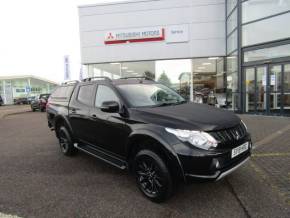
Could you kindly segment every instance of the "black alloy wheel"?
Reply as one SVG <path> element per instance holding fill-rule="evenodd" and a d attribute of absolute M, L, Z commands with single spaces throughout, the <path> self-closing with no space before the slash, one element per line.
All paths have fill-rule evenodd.
<path fill-rule="evenodd" d="M 59 143 L 61 151 L 64 155 L 69 156 L 73 155 L 76 151 L 76 148 L 74 148 L 72 140 L 72 136 L 71 138 L 70 134 L 66 128 L 67 127 L 62 126 L 58 128 L 58 135 Z"/>
<path fill-rule="evenodd" d="M 152 151 L 148 150 L 142 150 L 135 156 L 135 165 L 134 170 L 135 168 L 136 181 L 139 188 L 144 195 L 151 200 L 155 202 L 160 202 L 164 201 L 169 198 L 172 193 L 172 181 L 171 176 L 167 167 L 164 162 L 157 154 Z"/>

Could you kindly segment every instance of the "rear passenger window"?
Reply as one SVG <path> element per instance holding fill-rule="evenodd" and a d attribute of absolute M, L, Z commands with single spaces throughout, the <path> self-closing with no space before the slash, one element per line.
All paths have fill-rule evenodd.
<path fill-rule="evenodd" d="M 80 86 L 78 94 L 77 100 L 82 103 L 88 105 L 92 105 L 93 97 L 94 85 L 82 85 L 84 86 Z"/>
<path fill-rule="evenodd" d="M 112 89 L 108 87 L 103 85 L 99 85 L 97 91 L 95 105 L 97 107 L 101 107 L 102 103 L 106 101 L 115 101 L 119 103 L 119 99 Z"/>

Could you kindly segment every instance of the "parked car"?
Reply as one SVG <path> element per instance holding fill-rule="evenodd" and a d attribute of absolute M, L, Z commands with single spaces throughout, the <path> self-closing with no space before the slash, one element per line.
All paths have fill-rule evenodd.
<path fill-rule="evenodd" d="M 161 84 L 146 78 L 123 78 L 114 80 L 104 77 L 87 78 L 81 82 L 66 83 L 56 89 L 49 99 L 47 110 L 48 126 L 55 131 L 62 153 L 67 156 L 71 156 L 79 150 L 89 154 L 123 170 L 127 169 L 134 173 L 137 185 L 142 193 L 151 200 L 157 202 L 164 201 L 169 198 L 180 181 L 187 182 L 199 180 L 214 181 L 221 179 L 238 168 L 250 158 L 252 143 L 246 126 L 239 117 L 232 112 L 201 104 L 189 103 L 173 90 Z"/>
<path fill-rule="evenodd" d="M 22 98 L 18 98 L 14 99 L 14 104 L 19 105 L 24 104 L 28 104 L 28 99 L 25 97 L 20 97 Z"/>
<path fill-rule="evenodd" d="M 4 103 L 2 98 L 0 94 L 0 105 L 1 107 Z"/>
<path fill-rule="evenodd" d="M 39 111 L 44 112 L 46 110 L 46 106 L 48 99 L 50 95 L 51 94 L 40 94 L 40 96 L 35 100 L 31 102 L 31 108 L 33 112 L 37 110 L 41 110 Z"/>
<path fill-rule="evenodd" d="M 31 104 L 31 102 L 36 100 L 36 96 L 29 96 L 28 98 L 27 96 L 28 104 Z"/>

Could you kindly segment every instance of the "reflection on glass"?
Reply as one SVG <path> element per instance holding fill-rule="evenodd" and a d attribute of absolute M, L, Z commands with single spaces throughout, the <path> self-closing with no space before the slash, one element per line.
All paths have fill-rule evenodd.
<path fill-rule="evenodd" d="M 270 81 L 270 92 L 274 92 L 281 91 L 281 70 L 282 66 L 281 65 L 278 65 L 270 67 L 270 73 L 269 77 Z"/>
<path fill-rule="evenodd" d="M 235 10 L 228 19 L 227 22 L 227 34 L 228 36 L 230 32 L 231 33 L 237 26 L 237 10 Z"/>
<path fill-rule="evenodd" d="M 284 92 L 290 92 L 290 64 L 286 64 L 285 66 L 284 64 L 284 76 L 283 80 L 284 86 Z"/>
<path fill-rule="evenodd" d="M 290 93 L 286 93 L 288 94 L 284 94 L 283 100 L 284 106 L 284 113 L 288 115 L 289 117 L 290 113 Z"/>
<path fill-rule="evenodd" d="M 237 30 L 235 30 L 227 39 L 227 54 L 231 53 L 232 52 L 237 49 L 238 42 L 237 37 Z"/>
<path fill-rule="evenodd" d="M 287 113 L 285 114 L 290 115 L 290 64 L 286 64 L 285 66 L 284 64 L 284 79 L 283 77 L 284 85 L 284 95 L 283 99 L 284 109 L 284 113 Z"/>
<path fill-rule="evenodd" d="M 242 7 L 243 15 L 242 19 L 243 23 L 255 20 L 286 11 L 290 10 L 290 1 L 288 0 L 251 0 L 249 1 L 243 2 Z"/>
<path fill-rule="evenodd" d="M 231 73 L 227 78 L 224 67 L 224 58 L 216 57 L 211 57 L 209 58 L 185 59 L 149 61 L 113 63 L 103 64 L 91 64 L 84 67 L 86 69 L 88 77 L 101 76 L 107 76 L 112 79 L 117 79 L 121 77 L 131 77 L 146 76 L 177 91 L 179 94 L 187 100 L 191 100 L 198 103 L 203 103 L 213 105 L 219 107 L 226 107 L 227 105 L 231 105 L 232 99 L 227 101 L 226 94 L 226 80 L 228 79 L 229 88 L 231 89 L 231 92 L 235 90 L 237 86 L 237 75 L 236 71 Z M 236 56 L 233 56 L 232 61 L 227 64 L 231 64 L 233 69 L 236 68 Z"/>
<path fill-rule="evenodd" d="M 152 79 L 155 79 L 155 61 L 144 61 L 142 62 L 126 62 L 121 64 L 121 73 L 122 77 L 146 76 Z"/>
<path fill-rule="evenodd" d="M 255 68 L 247 68 L 245 71 L 245 80 L 246 102 L 246 112 L 254 111 L 255 109 Z"/>
<path fill-rule="evenodd" d="M 280 65 L 274 65 L 276 66 L 271 66 L 269 69 L 269 78 L 270 96 L 269 98 L 270 102 L 270 111 L 274 113 L 279 113 L 281 108 L 281 82 L 282 66 Z"/>
<path fill-rule="evenodd" d="M 257 80 L 256 84 L 257 88 L 257 103 L 256 101 L 257 106 L 257 110 L 260 111 L 265 111 L 266 109 L 266 94 L 267 76 L 267 68 L 265 67 L 257 67 Z"/>
<path fill-rule="evenodd" d="M 242 35 L 243 43 L 242 41 L 243 46 L 246 46 L 261 43 L 287 38 L 290 36 L 290 28 L 285 28 L 289 26 L 290 14 L 290 13 L 286 13 L 286 14 L 281 15 L 263 20 L 256 22 L 244 25 L 242 29 L 243 37 Z"/>
<path fill-rule="evenodd" d="M 183 59 L 179 60 L 168 60 L 156 61 L 155 70 L 156 73 L 155 80 L 175 90 L 186 99 L 190 101 L 190 90 L 192 86 L 191 83 L 191 60 L 189 59 Z"/>
<path fill-rule="evenodd" d="M 235 7 L 236 7 L 237 3 L 238 0 L 227 0 L 227 14 L 228 16 Z"/>
<path fill-rule="evenodd" d="M 121 77 L 120 67 L 120 63 L 112 63 L 110 64 L 95 64 L 89 65 L 88 72 L 88 77 L 94 77 L 103 76 L 108 77 L 112 79 L 117 79 Z"/>
<path fill-rule="evenodd" d="M 221 107 L 227 107 L 225 88 L 225 83 L 226 75 L 224 69 L 224 62 L 223 58 L 212 59 L 204 58 L 200 58 L 198 59 L 192 59 L 192 67 L 193 73 L 192 77 L 193 91 L 193 101 L 197 103 L 205 103 L 216 106 Z"/>
<path fill-rule="evenodd" d="M 245 82 L 246 92 L 255 92 L 255 69 L 253 68 L 249 68 L 245 70 L 246 74 L 246 80 Z"/>
<path fill-rule="evenodd" d="M 274 47 L 261 49 L 250 51 L 245 52 L 244 55 L 244 60 L 245 62 L 256 61 L 271 59 L 275 58 L 286 57 L 290 57 L 290 44 L 286 44 L 288 45 L 283 45 Z"/>
<path fill-rule="evenodd" d="M 168 88 L 168 87 L 161 84 L 144 84 L 140 83 L 142 84 L 122 84 L 117 86 L 117 87 L 120 91 L 126 98 L 129 102 L 132 107 L 145 107 L 173 105 L 182 104 L 186 102 L 183 98 L 171 89 Z"/>
<path fill-rule="evenodd" d="M 227 72 L 233 73 L 231 72 L 237 72 L 238 63 L 237 62 L 237 54 L 235 51 L 234 53 L 227 57 Z"/>

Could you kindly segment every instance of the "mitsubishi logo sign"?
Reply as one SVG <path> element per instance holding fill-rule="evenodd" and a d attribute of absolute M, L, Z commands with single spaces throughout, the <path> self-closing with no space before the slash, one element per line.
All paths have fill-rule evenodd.
<path fill-rule="evenodd" d="M 109 40 L 115 39 L 114 38 L 111 32 L 110 31 L 107 37 L 108 41 Z"/>
<path fill-rule="evenodd" d="M 237 141 L 240 137 L 240 135 L 238 131 L 235 131 L 235 137 Z"/>
<path fill-rule="evenodd" d="M 161 41 L 165 40 L 165 32 L 164 28 L 159 28 L 153 27 L 151 28 L 142 28 L 134 29 L 122 30 L 110 31 L 106 33 L 105 34 L 105 38 L 104 43 L 106 44 L 110 44 L 131 43 L 142 42 L 157 41 Z"/>

